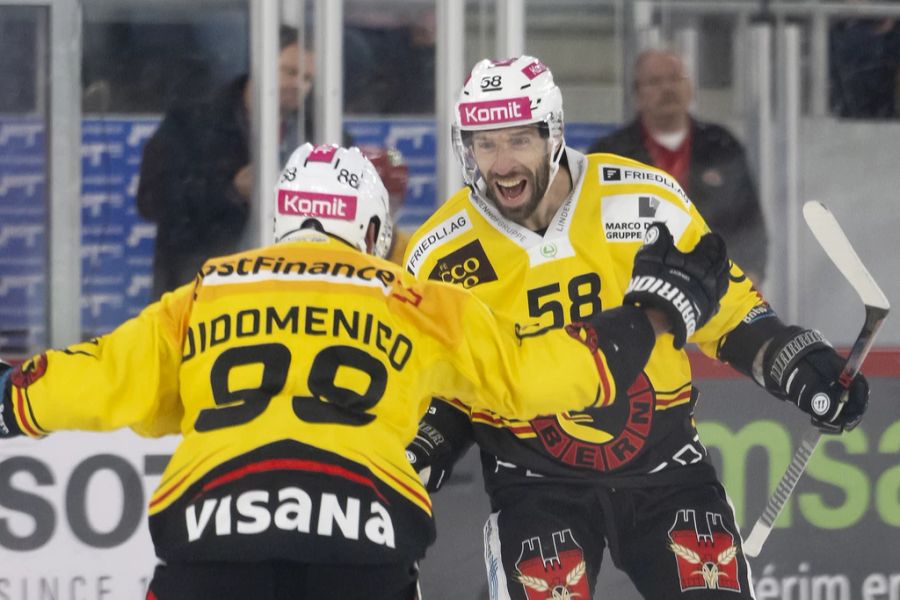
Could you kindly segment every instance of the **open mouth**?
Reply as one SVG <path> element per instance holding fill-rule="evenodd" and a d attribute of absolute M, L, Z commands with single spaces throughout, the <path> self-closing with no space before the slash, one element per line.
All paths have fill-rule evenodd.
<path fill-rule="evenodd" d="M 523 178 L 507 178 L 509 179 L 496 180 L 495 185 L 498 195 L 502 199 L 504 204 L 513 206 L 524 202 L 525 198 L 525 191 L 527 184 L 527 179 Z"/>

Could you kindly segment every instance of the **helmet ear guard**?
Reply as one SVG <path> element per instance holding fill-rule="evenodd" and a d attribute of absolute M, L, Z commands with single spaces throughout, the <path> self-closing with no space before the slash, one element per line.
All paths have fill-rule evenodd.
<path fill-rule="evenodd" d="M 376 235 L 372 254 L 385 258 L 389 252 L 392 236 L 388 193 L 374 167 L 357 148 L 345 148 L 335 145 L 313 146 L 307 143 L 296 149 L 284 167 L 275 190 L 275 241 L 279 242 L 295 240 L 302 236 L 303 229 L 312 226 L 347 243 L 363 252 L 368 251 L 366 238 L 370 224 L 375 221 Z"/>

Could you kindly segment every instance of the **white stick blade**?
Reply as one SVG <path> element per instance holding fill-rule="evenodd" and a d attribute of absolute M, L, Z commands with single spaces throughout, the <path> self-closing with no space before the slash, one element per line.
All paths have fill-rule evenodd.
<path fill-rule="evenodd" d="M 807 201 L 803 207 L 803 215 L 811 231 L 828 256 L 857 292 L 866 306 L 875 306 L 886 310 L 890 308 L 889 301 L 859 258 L 833 214 L 819 201 Z"/>
<path fill-rule="evenodd" d="M 743 541 L 742 548 L 744 555 L 748 557 L 755 558 L 759 555 L 764 544 L 770 533 L 772 528 L 758 521 L 757 521 L 748 537 Z"/>

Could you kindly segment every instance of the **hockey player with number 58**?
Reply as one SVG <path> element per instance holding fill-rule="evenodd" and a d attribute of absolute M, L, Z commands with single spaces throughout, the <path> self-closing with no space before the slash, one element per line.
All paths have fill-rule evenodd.
<path fill-rule="evenodd" d="M 431 492 L 447 481 L 453 463 L 475 440 L 481 448 L 485 483 L 493 509 L 483 530 L 491 599 L 592 598 L 604 548 L 647 600 L 753 598 L 749 570 L 732 509 L 695 427 L 693 413 L 697 397 L 684 344 L 695 343 L 705 354 L 730 364 L 777 397 L 795 404 L 823 428 L 838 432 L 856 427 L 866 408 L 869 386 L 861 374 L 851 381 L 847 402 L 839 402 L 843 389 L 838 380 L 844 361 L 817 331 L 782 323 L 736 264 L 730 264 L 730 284 L 717 313 L 682 284 L 692 277 L 708 278 L 707 268 L 698 258 L 712 251 L 706 223 L 674 178 L 656 168 L 612 154 L 584 155 L 564 145 L 562 95 L 546 65 L 531 56 L 477 63 L 463 87 L 454 114 L 453 140 L 467 186 L 451 197 L 410 239 L 405 260 L 407 269 L 421 280 L 441 280 L 467 288 L 496 310 L 513 316 L 525 336 L 625 307 L 656 308 L 669 316 L 674 330 L 656 340 L 634 334 L 624 344 L 652 348 L 650 359 L 637 376 L 604 405 L 519 420 L 465 406 L 452 398 L 434 400 L 408 453 Z M 622 312 L 622 322 L 640 322 L 641 314 Z"/>
<path fill-rule="evenodd" d="M 672 326 L 662 311 L 629 307 L 594 313 L 564 331 L 522 332 L 464 289 L 417 280 L 385 259 L 391 240 L 388 194 L 374 168 L 357 149 L 304 145 L 295 151 L 282 173 L 275 196 L 275 245 L 207 261 L 194 282 L 169 293 L 108 335 L 61 350 L 48 350 L 14 369 L 0 362 L 0 438 L 22 435 L 38 438 L 61 429 L 108 430 L 127 426 L 145 437 L 180 433 L 182 437 L 149 504 L 150 530 L 159 559 L 147 600 L 322 600 L 411 600 L 416 597 L 417 562 L 434 536 L 430 499 L 404 454 L 434 393 L 461 397 L 473 408 L 524 420 L 544 412 L 608 403 L 644 366 L 652 345 L 625 343 L 632 335 L 649 341 Z M 688 253 L 685 261 L 711 261 L 713 278 L 689 277 L 684 284 L 716 298 L 726 285 L 727 258 L 710 234 L 709 253 Z"/>

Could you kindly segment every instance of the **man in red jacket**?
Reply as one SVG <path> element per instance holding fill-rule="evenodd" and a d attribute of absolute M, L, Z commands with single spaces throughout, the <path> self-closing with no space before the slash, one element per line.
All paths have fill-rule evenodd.
<path fill-rule="evenodd" d="M 647 50 L 638 57 L 634 71 L 633 91 L 638 114 L 632 122 L 594 143 L 588 153 L 608 152 L 628 157 L 665 170 L 675 178 L 704 216 L 710 227 L 725 239 L 731 256 L 743 269 L 754 284 L 759 285 L 765 277 L 767 254 L 767 234 L 757 193 L 741 143 L 722 126 L 696 119 L 689 112 L 693 97 L 693 88 L 681 58 L 673 52 L 661 50 Z"/>

